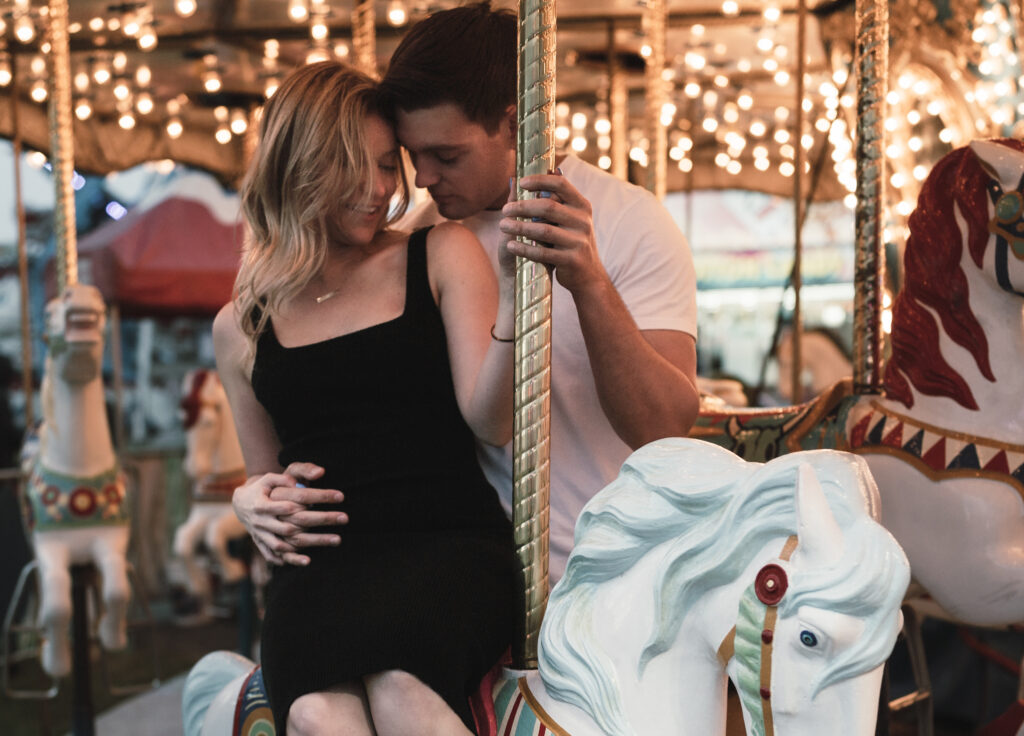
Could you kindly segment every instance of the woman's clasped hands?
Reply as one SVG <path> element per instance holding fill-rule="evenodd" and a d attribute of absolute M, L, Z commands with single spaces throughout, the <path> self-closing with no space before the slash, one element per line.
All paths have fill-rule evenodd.
<path fill-rule="evenodd" d="M 334 489 L 309 488 L 303 483 L 315 480 L 323 475 L 324 469 L 312 463 L 294 462 L 281 473 L 267 473 L 250 477 L 245 484 L 235 489 L 232 500 L 234 511 L 249 531 L 259 551 L 269 563 L 280 566 L 288 564 L 304 566 L 309 564 L 310 558 L 301 552 L 304 547 L 335 546 L 341 543 L 341 534 L 309 532 L 309 528 L 342 525 L 348 523 L 348 516 L 344 512 L 311 510 L 311 506 L 317 504 L 337 504 L 345 498 L 342 492 Z"/>

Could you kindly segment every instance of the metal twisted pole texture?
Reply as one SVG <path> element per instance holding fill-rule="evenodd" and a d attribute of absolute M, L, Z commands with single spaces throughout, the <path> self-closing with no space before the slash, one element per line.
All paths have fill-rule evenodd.
<path fill-rule="evenodd" d="M 76 283 L 78 278 L 74 191 L 72 185 L 74 163 L 70 60 L 68 26 L 68 0 L 50 0 L 48 13 L 51 71 L 50 75 L 51 91 L 48 112 L 51 140 L 51 162 L 56 193 L 54 219 L 58 292 L 63 293 L 65 287 Z"/>
<path fill-rule="evenodd" d="M 884 263 L 881 224 L 884 199 L 885 98 L 887 93 L 889 25 L 887 0 L 856 0 L 857 133 L 856 137 L 857 199 L 855 214 L 855 238 L 854 353 L 853 376 L 855 390 L 861 393 L 876 393 L 880 390 L 882 353 L 881 310 Z"/>
<path fill-rule="evenodd" d="M 514 461 L 513 519 L 515 542 L 524 576 L 523 632 L 513 653 L 517 669 L 536 668 L 539 631 L 548 595 L 550 444 L 551 278 L 545 266 L 519 257 L 516 268 L 515 297 L 515 389 L 513 453 Z M 519 6 L 519 39 L 517 156 L 517 198 L 536 196 L 518 186 L 518 180 L 525 175 L 549 173 L 554 167 L 555 27 L 555 0 L 523 0 Z"/>
<path fill-rule="evenodd" d="M 649 145 L 646 187 L 660 200 L 664 199 L 666 191 L 667 163 L 667 128 L 661 123 L 662 110 L 668 99 L 666 84 L 663 76 L 666 64 L 666 0 L 647 0 L 643 14 L 643 24 L 650 51 L 645 67 L 645 86 L 647 129 Z"/>
<path fill-rule="evenodd" d="M 378 77 L 376 57 L 375 9 L 372 0 L 357 0 L 352 13 L 352 40 L 354 61 L 356 68 L 374 78 Z"/>

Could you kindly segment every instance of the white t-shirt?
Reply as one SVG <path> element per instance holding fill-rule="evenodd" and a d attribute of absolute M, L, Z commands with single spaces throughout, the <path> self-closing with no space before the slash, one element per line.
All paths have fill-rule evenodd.
<path fill-rule="evenodd" d="M 696 336 L 696 280 L 689 246 L 671 216 L 649 191 L 623 181 L 571 155 L 559 164 L 563 175 L 591 202 L 597 247 L 604 267 L 640 330 L 677 330 Z M 553 279 L 552 303 L 550 576 L 553 582 L 562 576 L 572 546 L 576 519 L 586 502 L 616 476 L 631 450 L 618 436 L 602 411 L 572 294 Z M 512 508 L 512 444 L 502 448 L 478 444 L 478 454 L 487 478 L 496 488 L 507 511 Z M 504 237 L 497 228 L 502 212 L 486 210 L 461 221 L 479 238 L 497 272 L 497 250 Z M 398 227 L 411 229 L 443 221 L 432 201 L 427 201 L 403 218 Z"/>

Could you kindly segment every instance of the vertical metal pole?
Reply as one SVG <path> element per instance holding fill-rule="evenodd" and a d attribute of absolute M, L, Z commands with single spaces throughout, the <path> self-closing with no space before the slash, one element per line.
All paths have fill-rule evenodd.
<path fill-rule="evenodd" d="M 22 358 L 21 379 L 25 405 L 24 412 L 24 426 L 26 430 L 34 426 L 33 348 L 32 344 L 27 247 L 26 219 L 21 178 L 22 144 L 20 126 L 17 63 L 17 55 L 11 54 L 11 71 L 10 94 L 12 129 L 12 152 L 14 164 L 14 184 L 18 232 L 17 239 L 17 252 L 20 293 L 20 303 L 21 352 Z"/>
<path fill-rule="evenodd" d="M 628 155 L 626 143 L 628 132 L 628 94 L 625 76 L 620 67 L 615 42 L 615 21 L 609 21 L 608 31 L 609 118 L 611 125 L 610 137 L 611 141 L 609 154 L 611 161 L 610 173 L 623 181 L 628 180 Z"/>
<path fill-rule="evenodd" d="M 75 564 L 70 567 L 72 608 L 72 670 L 73 692 L 71 714 L 73 736 L 95 736 L 95 711 L 92 697 L 91 650 L 87 599 L 89 588 L 96 585 L 96 570 L 92 564 Z"/>
<path fill-rule="evenodd" d="M 513 455 L 514 463 L 513 520 L 517 550 L 524 574 L 525 594 L 523 633 L 513 654 L 517 669 L 536 668 L 540 625 L 548 597 L 550 442 L 551 278 L 545 266 L 518 257 L 515 287 L 515 387 Z M 526 175 L 547 173 L 554 168 L 555 26 L 555 0 L 521 0 L 519 7 L 518 73 L 517 180 Z M 517 186 L 517 198 L 536 196 Z"/>
<path fill-rule="evenodd" d="M 54 218 L 57 258 L 57 271 L 58 291 L 63 292 L 66 287 L 77 283 L 78 275 L 74 193 L 72 185 L 74 162 L 72 105 L 67 0 L 49 0 L 49 35 L 51 50 L 49 57 L 51 62 L 50 76 L 51 90 L 48 109 L 51 140 L 51 161 L 56 191 Z"/>
<path fill-rule="evenodd" d="M 801 301 L 802 279 L 802 233 L 804 201 L 803 197 L 804 159 L 802 140 L 804 125 L 803 101 L 804 97 L 804 78 L 806 66 L 806 0 L 799 0 L 798 13 L 796 80 L 796 101 L 794 125 L 794 227 L 795 231 L 792 281 L 795 297 L 792 319 L 792 336 L 791 373 L 793 403 L 803 402 L 802 377 L 802 308 Z"/>
<path fill-rule="evenodd" d="M 123 397 L 124 393 L 123 370 L 123 354 L 121 338 L 121 322 L 119 305 L 114 303 L 109 308 L 110 326 L 111 360 L 113 368 L 114 394 L 114 436 L 115 448 L 119 451 L 123 451 L 125 447 L 124 406 Z"/>
<path fill-rule="evenodd" d="M 646 188 L 653 193 L 659 200 L 663 200 L 666 192 L 667 154 L 667 129 L 661 122 L 662 109 L 667 99 L 665 81 L 663 77 L 665 66 L 666 26 L 666 7 L 665 0 L 647 0 L 643 16 L 646 37 L 651 49 L 651 53 L 646 62 L 645 72 L 646 92 L 646 112 L 649 147 Z"/>
<path fill-rule="evenodd" d="M 375 36 L 375 12 L 372 0 L 357 0 L 352 13 L 352 39 L 355 67 L 361 71 L 375 78 L 377 77 L 376 51 Z"/>
<path fill-rule="evenodd" d="M 855 331 L 853 371 L 854 389 L 860 393 L 876 393 L 880 390 L 882 349 L 881 324 L 881 302 L 884 262 L 881 235 L 881 220 L 884 197 L 885 99 L 887 92 L 889 27 L 887 0 L 856 0 L 855 12 L 856 20 L 857 125 L 856 146 L 857 186 L 854 292 Z"/>

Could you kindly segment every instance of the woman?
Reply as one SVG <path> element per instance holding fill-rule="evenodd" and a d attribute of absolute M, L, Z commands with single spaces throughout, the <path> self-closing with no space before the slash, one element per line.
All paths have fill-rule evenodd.
<path fill-rule="evenodd" d="M 473 729 L 467 698 L 510 643 L 518 586 L 511 527 L 476 462 L 472 433 L 495 445 L 509 441 L 512 422 L 512 286 L 508 267 L 497 299 L 493 272 L 476 239 L 459 225 L 448 223 L 409 235 L 388 229 L 390 203 L 395 192 L 407 196 L 398 146 L 376 100 L 372 79 L 333 61 L 300 68 L 284 82 L 266 105 L 257 149 L 242 188 L 242 205 L 250 230 L 233 302 L 220 311 L 213 326 L 217 362 L 240 434 L 249 480 L 235 492 L 235 506 L 262 553 L 278 566 L 268 589 L 261 651 L 264 676 L 279 734 L 465 734 Z M 293 512 L 326 526 L 334 543 L 297 556 L 277 537 L 300 532 L 288 519 Z M 256 507 L 276 512 L 277 521 L 250 512 Z"/>

